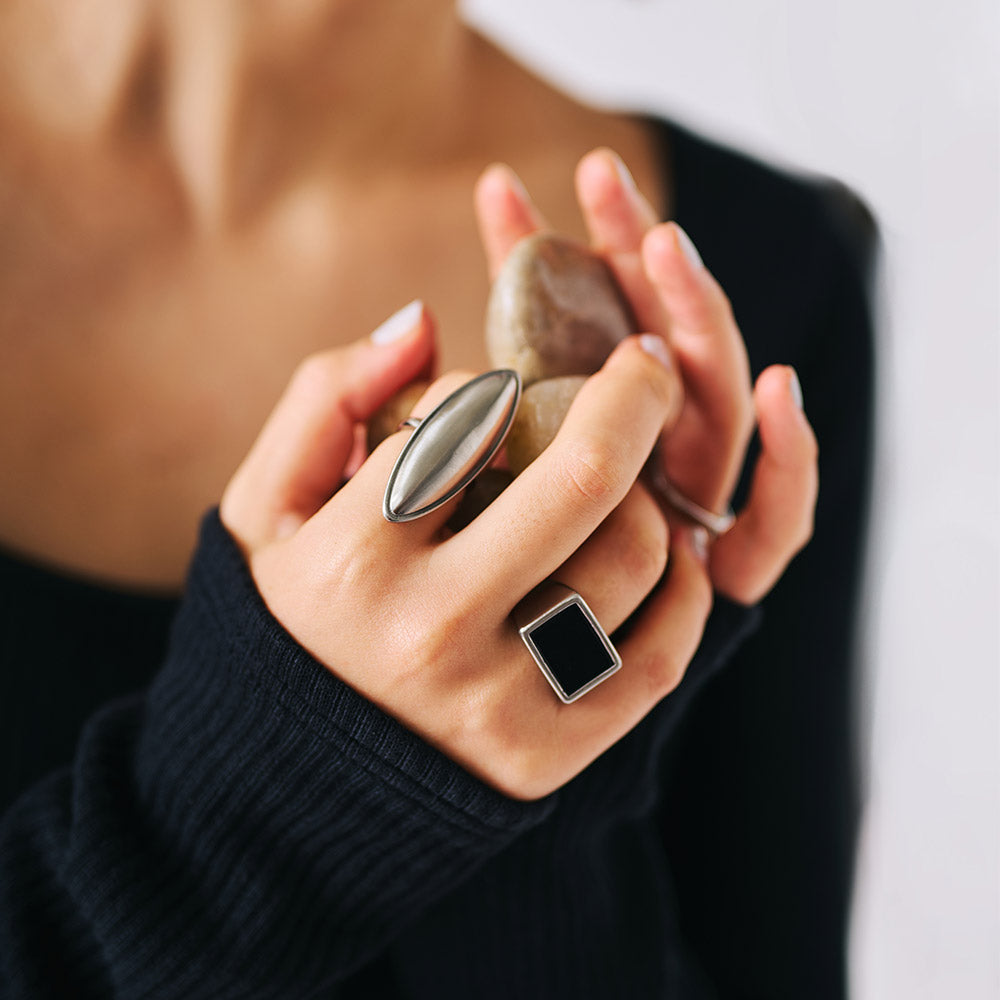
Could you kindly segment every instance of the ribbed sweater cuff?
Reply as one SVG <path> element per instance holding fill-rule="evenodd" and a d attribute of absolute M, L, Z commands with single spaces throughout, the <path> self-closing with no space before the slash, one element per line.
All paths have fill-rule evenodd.
<path fill-rule="evenodd" d="M 163 922 L 169 922 L 178 938 L 172 975 L 203 991 L 208 977 L 222 990 L 236 968 L 244 986 L 305 989 L 340 978 L 386 944 L 397 928 L 552 810 L 553 799 L 527 804 L 508 799 L 481 783 L 350 689 L 299 647 L 265 609 L 236 545 L 213 512 L 206 520 L 166 666 L 151 691 L 137 756 L 138 793 L 148 829 L 163 857 L 162 878 L 147 890 L 158 895 L 156 934 L 137 924 L 128 944 L 137 963 L 156 960 L 149 942 L 163 939 Z M 206 932 L 215 939 L 206 949 Z"/>

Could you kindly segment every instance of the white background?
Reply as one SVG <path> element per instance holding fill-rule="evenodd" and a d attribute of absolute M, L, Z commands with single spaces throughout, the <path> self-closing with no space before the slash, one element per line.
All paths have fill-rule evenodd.
<path fill-rule="evenodd" d="M 586 99 L 606 105 L 663 112 L 773 160 L 837 176 L 857 189 L 876 211 L 884 243 L 880 311 L 879 448 L 865 627 L 866 682 L 860 700 L 867 745 L 867 798 L 853 920 L 851 967 L 855 1000 L 996 1000 L 1000 995 L 1000 566 L 998 490 L 1000 361 L 998 95 L 1000 7 L 989 0 L 959 0 L 951 4 L 921 0 L 688 0 L 468 0 L 468 16 L 531 66 Z"/>

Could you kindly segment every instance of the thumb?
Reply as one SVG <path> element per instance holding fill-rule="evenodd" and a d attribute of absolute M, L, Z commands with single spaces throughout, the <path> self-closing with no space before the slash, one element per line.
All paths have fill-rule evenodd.
<path fill-rule="evenodd" d="M 434 365 L 434 323 L 421 301 L 415 300 L 388 319 L 368 338 L 308 357 L 299 366 L 248 455 L 225 490 L 219 511 L 224 524 L 244 547 L 252 549 L 291 533 L 324 504 L 339 486 L 354 445 L 356 425 L 366 421 L 390 396 Z"/>

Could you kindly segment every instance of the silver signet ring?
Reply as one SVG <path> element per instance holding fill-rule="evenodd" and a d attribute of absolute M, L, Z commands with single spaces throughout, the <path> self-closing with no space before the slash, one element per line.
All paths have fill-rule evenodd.
<path fill-rule="evenodd" d="M 553 581 L 538 588 L 521 601 L 514 611 L 514 619 L 522 639 L 547 680 L 561 701 L 568 704 L 578 699 L 619 670 L 622 665 L 621 657 L 592 611 L 579 593 L 564 585 Z"/>
<path fill-rule="evenodd" d="M 392 523 L 414 520 L 431 512 L 455 496 L 488 466 L 500 448 L 510 428 L 520 400 L 521 380 L 517 372 L 509 369 L 498 369 L 476 377 L 451 394 L 421 420 L 404 420 L 406 426 L 415 426 L 415 430 L 398 457 L 388 481 L 383 504 L 383 516 Z"/>

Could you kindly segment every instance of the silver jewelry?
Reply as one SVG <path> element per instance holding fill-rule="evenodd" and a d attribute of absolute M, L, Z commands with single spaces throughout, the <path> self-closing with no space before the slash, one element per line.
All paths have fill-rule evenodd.
<path fill-rule="evenodd" d="M 577 592 L 559 583 L 549 583 L 536 590 L 517 606 L 514 616 L 516 623 L 525 622 L 519 629 L 519 634 L 539 667 L 560 700 L 568 704 L 578 699 L 619 670 L 622 665 L 621 657 L 589 607 Z"/>
<path fill-rule="evenodd" d="M 388 481 L 383 504 L 383 516 L 390 522 L 409 521 L 426 515 L 451 499 L 472 482 L 492 461 L 510 429 L 521 396 L 521 379 L 517 372 L 509 369 L 498 369 L 476 377 L 451 394 L 422 419 L 410 417 L 399 426 L 413 427 L 414 432 L 398 457 Z"/>
<path fill-rule="evenodd" d="M 731 506 L 727 507 L 726 511 L 720 514 L 704 508 L 680 492 L 669 480 L 657 460 L 649 466 L 652 472 L 652 485 L 669 504 L 692 521 L 703 527 L 713 535 L 717 537 L 728 531 L 735 522 L 736 516 Z"/>

